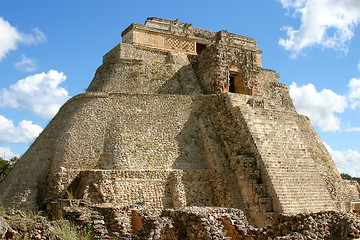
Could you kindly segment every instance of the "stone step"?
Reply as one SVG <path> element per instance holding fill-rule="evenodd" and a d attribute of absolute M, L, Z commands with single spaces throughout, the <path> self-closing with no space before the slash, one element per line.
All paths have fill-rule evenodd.
<path fill-rule="evenodd" d="M 293 193 L 304 191 L 306 191 L 306 193 L 322 193 L 327 190 L 320 190 L 314 187 L 316 186 L 313 185 L 308 187 L 307 186 L 295 187 L 290 187 L 292 186 L 286 187 L 288 186 L 280 187 L 280 185 L 277 189 L 280 195 L 281 194 L 285 194 L 295 192 Z"/>
<path fill-rule="evenodd" d="M 317 200 L 322 199 L 320 200 L 329 199 L 331 198 L 324 195 L 327 193 L 315 192 L 297 192 L 279 193 L 278 191 L 277 197 L 280 199 L 288 201 L 302 201 L 313 200 Z"/>
<path fill-rule="evenodd" d="M 331 208 L 333 209 L 335 207 L 334 205 L 330 203 L 320 202 L 316 202 L 310 203 L 312 202 L 306 203 L 306 202 L 301 204 L 297 204 L 293 202 L 289 203 L 283 202 L 281 202 L 281 206 L 282 205 L 284 209 L 304 209 L 308 208 L 309 210 L 307 211 L 311 211 L 311 209 L 317 208 L 325 210 Z"/>
<path fill-rule="evenodd" d="M 284 176 L 284 177 L 288 175 L 298 176 L 296 175 L 303 176 L 305 174 L 309 176 L 315 176 L 320 179 L 321 177 L 318 173 L 316 166 L 304 166 L 298 165 L 278 166 L 274 165 L 276 166 L 270 165 L 272 166 L 267 167 L 268 172 L 274 175 L 275 176 Z M 267 161 L 265 164 L 269 165 L 272 163 Z"/>
<path fill-rule="evenodd" d="M 278 193 L 277 195 L 279 199 L 290 199 L 301 200 L 301 201 L 309 199 L 331 199 L 325 195 L 324 194 L 323 192 L 316 192 L 310 191 L 308 192 L 288 192 L 284 193 L 280 192 L 276 192 Z M 299 195 L 302 198 L 300 199 L 299 199 Z"/>
<path fill-rule="evenodd" d="M 311 188 L 315 186 L 325 186 L 325 185 L 320 179 L 316 178 L 305 178 L 307 179 L 299 178 L 295 178 L 296 176 L 290 177 L 292 176 L 286 177 L 282 176 L 280 177 L 272 176 L 272 183 L 274 184 L 283 185 L 284 187 L 293 186 L 299 188 L 299 186 L 303 187 L 305 187 L 300 185 L 304 184 L 308 185 Z"/>
<path fill-rule="evenodd" d="M 293 201 L 289 202 L 284 201 L 280 201 L 280 204 L 285 208 L 293 208 L 291 209 L 300 208 L 313 208 L 317 207 L 321 209 L 322 208 L 333 207 L 336 205 L 331 204 L 330 199 L 329 201 L 325 199 L 326 200 L 318 201 L 311 201 L 297 202 Z"/>
<path fill-rule="evenodd" d="M 312 201 L 317 202 L 315 201 L 329 199 L 329 198 L 323 196 L 325 195 L 315 193 L 309 196 L 302 194 L 298 194 L 294 193 L 292 194 L 279 194 L 277 195 L 280 200 L 287 201 L 291 201 L 296 200 L 294 201 L 299 201 L 299 200 L 303 202 L 308 201 Z M 301 199 L 298 198 L 300 197 Z"/>
<path fill-rule="evenodd" d="M 272 175 L 273 178 L 272 179 L 273 182 L 281 182 L 286 181 L 290 184 L 287 185 L 289 185 L 292 183 L 310 183 L 315 180 L 321 181 L 321 179 L 313 175 L 307 174 L 300 175 L 292 174 L 290 173 L 292 172 L 285 172 L 284 175 L 277 174 L 276 176 Z M 319 184 L 315 184 L 316 185 L 318 185 Z M 312 184 L 313 185 L 314 185 L 314 183 Z"/>
<path fill-rule="evenodd" d="M 284 201 L 286 200 L 281 201 L 284 206 L 289 207 L 297 208 L 299 207 L 308 205 L 313 206 L 330 206 L 328 207 L 334 206 L 334 203 L 330 200 L 327 201 L 326 199 L 322 201 L 306 201 L 300 202 L 288 201 Z"/>
<path fill-rule="evenodd" d="M 321 177 L 320 175 L 319 177 L 317 172 L 296 171 L 287 171 L 282 169 L 278 169 L 277 173 L 271 175 L 276 179 L 295 179 L 293 180 L 301 179 L 305 180 L 310 179 L 321 179 Z"/>
<path fill-rule="evenodd" d="M 284 208 L 289 209 L 296 209 L 317 208 L 325 210 L 330 208 L 333 209 L 334 207 L 334 205 L 330 203 L 319 202 L 307 203 L 301 205 L 297 204 L 295 204 L 293 202 L 286 204 L 287 203 L 283 203 Z"/>
<path fill-rule="evenodd" d="M 276 183 L 280 183 L 286 181 L 290 184 L 287 185 L 290 185 L 296 183 L 310 183 L 314 181 L 314 180 L 317 181 L 323 182 L 322 181 L 323 180 L 315 175 L 307 174 L 298 174 L 300 175 L 295 174 L 291 174 L 291 172 L 284 172 L 284 175 L 276 174 L 278 175 L 271 175 L 272 177 L 272 182 Z M 312 185 L 317 185 L 319 184 L 312 183 Z M 323 183 L 322 184 L 319 185 L 323 185 Z"/>
<path fill-rule="evenodd" d="M 271 169 L 268 170 L 271 171 L 275 171 L 277 172 L 282 170 L 287 171 L 292 169 L 295 174 L 296 170 L 305 170 L 305 172 L 316 172 L 318 171 L 317 167 L 313 164 L 303 164 L 300 162 L 297 163 L 293 162 L 294 163 L 284 161 L 282 160 L 280 164 L 279 161 L 266 159 L 265 164 L 266 162 L 269 166 L 271 163 Z M 296 168 L 298 169 L 293 169 Z"/>

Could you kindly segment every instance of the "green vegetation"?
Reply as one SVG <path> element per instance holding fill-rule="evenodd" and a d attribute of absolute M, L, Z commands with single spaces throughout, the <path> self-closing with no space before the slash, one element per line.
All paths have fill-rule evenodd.
<path fill-rule="evenodd" d="M 90 225 L 88 226 L 86 230 L 80 230 L 75 224 L 71 223 L 68 221 L 63 220 L 61 221 L 57 221 L 54 225 L 55 232 L 62 238 L 60 239 L 69 240 L 88 240 L 92 239 L 92 233 L 91 235 L 92 230 L 92 226 Z"/>
<path fill-rule="evenodd" d="M 70 200 L 74 200 L 75 199 L 74 194 L 72 191 L 67 190 L 66 192 L 67 196 L 67 199 Z"/>
<path fill-rule="evenodd" d="M 86 226 L 77 226 L 76 224 L 64 219 L 53 221 L 48 220 L 45 216 L 41 216 L 40 212 L 24 212 L 17 210 L 12 210 L 6 211 L 3 206 L 0 205 L 0 217 L 7 223 L 5 224 L 10 226 L 13 232 L 17 235 L 17 239 L 32 239 L 41 232 L 42 239 L 50 239 L 73 240 L 88 240 L 93 239 L 94 230 L 90 220 Z M 13 239 L 12 237 L 9 238 Z"/>
<path fill-rule="evenodd" d="M 342 173 L 340 174 L 343 179 L 350 180 L 354 180 L 358 182 L 360 185 L 360 178 L 356 177 L 353 177 L 348 174 L 344 173 Z"/>
<path fill-rule="evenodd" d="M 6 160 L 0 157 L 0 179 L 2 176 L 6 176 L 10 171 L 17 163 L 19 159 L 18 157 L 14 157 L 9 160 Z"/>
<path fill-rule="evenodd" d="M 130 73 L 130 79 L 136 79 L 140 74 L 141 76 L 141 72 L 142 73 L 140 69 L 135 69 L 131 72 Z"/>

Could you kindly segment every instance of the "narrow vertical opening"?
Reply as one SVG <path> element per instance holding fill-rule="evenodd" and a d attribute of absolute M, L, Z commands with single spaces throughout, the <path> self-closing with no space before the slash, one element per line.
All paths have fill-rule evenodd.
<path fill-rule="evenodd" d="M 229 92 L 231 92 L 235 93 L 235 76 L 234 75 L 230 75 L 230 79 Z"/>

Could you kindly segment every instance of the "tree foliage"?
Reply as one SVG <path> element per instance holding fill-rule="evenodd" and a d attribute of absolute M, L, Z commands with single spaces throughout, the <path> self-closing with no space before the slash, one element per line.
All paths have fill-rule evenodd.
<path fill-rule="evenodd" d="M 360 178 L 356 177 L 353 177 L 348 174 L 344 173 L 342 173 L 340 174 L 343 179 L 350 180 L 354 180 L 358 182 L 359 182 L 360 185 Z"/>
<path fill-rule="evenodd" d="M 0 157 L 0 179 L 7 175 L 14 166 L 15 166 L 19 159 L 18 157 L 14 157 L 9 160 L 6 160 Z"/>

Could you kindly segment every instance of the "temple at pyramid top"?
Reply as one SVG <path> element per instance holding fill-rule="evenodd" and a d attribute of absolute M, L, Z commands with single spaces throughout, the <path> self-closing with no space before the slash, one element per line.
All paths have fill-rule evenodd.
<path fill-rule="evenodd" d="M 280 84 L 279 75 L 274 71 L 262 68 L 261 59 L 262 52 L 258 47 L 254 39 L 231 33 L 225 30 L 215 32 L 194 27 L 190 24 L 181 22 L 178 20 L 169 20 L 157 18 L 148 18 L 144 25 L 133 23 L 122 32 L 122 42 L 106 54 L 104 55 L 103 60 L 104 64 L 110 64 L 120 60 L 132 60 L 134 65 L 136 60 L 144 62 L 159 63 L 167 64 L 172 63 L 176 65 L 186 66 L 190 63 L 197 79 L 195 84 L 188 84 L 188 86 L 201 85 L 201 91 L 160 91 L 154 87 L 154 82 L 148 83 L 147 79 L 154 78 L 154 76 L 149 76 L 142 81 L 140 85 L 131 86 L 124 82 L 118 82 L 109 88 L 104 89 L 105 80 L 97 81 L 93 81 L 88 90 L 91 91 L 119 92 L 134 93 L 161 93 L 194 94 L 204 93 L 209 94 L 229 92 L 258 96 L 264 96 L 261 90 L 261 82 L 276 82 L 277 87 L 287 88 L 284 84 Z M 141 86 L 151 91 L 135 89 Z M 108 86 L 114 80 L 106 80 Z M 168 76 L 156 76 L 163 79 Z M 184 78 L 179 84 L 184 84 Z"/>
<path fill-rule="evenodd" d="M 258 48 L 254 39 L 231 33 L 225 30 L 218 31 L 218 32 L 206 30 L 194 27 L 188 23 L 183 23 L 178 20 L 170 20 L 152 17 L 147 19 L 144 25 L 134 23 L 122 32 L 123 43 L 126 43 L 158 49 L 170 51 L 184 52 L 190 54 L 200 54 L 206 47 L 219 42 L 223 43 L 232 48 L 244 49 L 252 52 L 255 64 L 261 67 L 261 52 Z"/>

